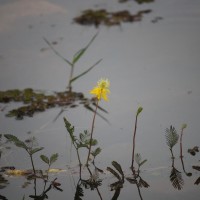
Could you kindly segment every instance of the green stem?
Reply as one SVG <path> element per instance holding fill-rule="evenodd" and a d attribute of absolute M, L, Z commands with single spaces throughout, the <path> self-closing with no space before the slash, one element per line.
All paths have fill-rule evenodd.
<path fill-rule="evenodd" d="M 180 158 L 183 158 L 182 149 L 182 139 L 183 133 L 183 129 L 181 129 L 180 143 Z"/>
<path fill-rule="evenodd" d="M 68 87 L 67 87 L 69 92 L 73 91 L 72 90 L 71 81 L 73 76 L 74 70 L 74 65 L 71 65 L 71 69 L 69 78 Z"/>
<path fill-rule="evenodd" d="M 134 170 L 134 159 L 135 145 L 135 141 L 137 126 L 137 119 L 138 115 L 136 115 L 135 124 L 134 131 L 133 140 L 133 144 L 132 157 L 132 161 L 131 168 L 133 172 Z"/>
<path fill-rule="evenodd" d="M 91 131 L 90 140 L 89 148 L 86 164 L 87 167 L 88 165 L 89 158 L 91 151 L 92 141 L 93 137 L 94 125 L 97 112 L 98 106 L 98 104 L 99 100 L 97 99 L 96 107 L 95 110 L 93 118 Z"/>
<path fill-rule="evenodd" d="M 79 163 L 79 167 L 80 179 L 82 179 L 82 169 L 81 171 L 82 167 L 81 169 L 82 166 L 79 153 L 78 150 L 78 148 L 76 148 L 76 151 Z"/>
<path fill-rule="evenodd" d="M 34 175 L 36 175 L 35 167 L 34 166 L 32 154 L 29 153 L 31 160 L 32 167 L 33 169 Z"/>

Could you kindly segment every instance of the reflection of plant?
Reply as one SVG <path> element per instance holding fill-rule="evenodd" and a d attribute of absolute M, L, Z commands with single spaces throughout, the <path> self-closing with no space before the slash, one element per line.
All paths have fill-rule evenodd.
<path fill-rule="evenodd" d="M 119 180 L 115 182 L 111 184 L 110 183 L 111 191 L 113 191 L 114 189 L 115 192 L 112 198 L 112 200 L 115 200 L 119 198 L 120 192 L 123 187 L 124 181 L 125 176 L 123 171 L 120 165 L 120 164 L 115 161 L 113 161 L 112 164 L 115 169 L 111 168 L 112 167 L 107 167 L 107 170 L 115 176 L 115 177 Z M 136 184 L 140 198 L 142 200 L 142 197 L 140 189 L 141 187 L 148 188 L 149 186 L 149 185 L 145 180 L 144 181 L 140 175 L 140 171 L 138 170 L 136 174 L 136 171 L 134 172 L 132 177 L 126 177 L 126 180 L 131 184 Z M 140 154 L 136 154 L 136 161 L 138 164 L 138 168 L 143 165 L 146 161 L 147 160 L 141 161 L 141 157 Z"/>
<path fill-rule="evenodd" d="M 72 89 L 72 82 L 73 82 L 90 71 L 92 69 L 98 64 L 100 63 L 101 59 L 98 61 L 85 71 L 78 75 L 74 77 L 74 71 L 75 65 L 84 54 L 95 39 L 97 35 L 98 34 L 95 34 L 88 44 L 83 48 L 79 50 L 79 51 L 74 54 L 72 61 L 70 61 L 62 56 L 61 54 L 57 52 L 49 41 L 45 38 L 43 38 L 45 41 L 54 52 L 54 53 L 67 63 L 71 68 L 70 75 L 67 88 L 68 88 L 69 91 L 73 90 Z"/>
<path fill-rule="evenodd" d="M 107 167 L 107 170 L 115 176 L 115 177 L 119 180 L 115 182 L 111 184 L 110 183 L 111 191 L 113 191 L 114 189 L 115 192 L 112 198 L 112 200 L 114 200 L 118 198 L 120 194 L 121 188 L 123 188 L 124 180 L 124 174 L 120 165 L 120 163 L 119 165 L 116 161 L 112 161 L 112 164 L 115 169 L 111 168 L 112 167 Z"/>
<path fill-rule="evenodd" d="M 18 147 L 25 149 L 28 154 L 30 157 L 33 170 L 34 174 L 36 174 L 36 172 L 33 160 L 33 154 L 35 154 L 35 153 L 40 151 L 44 149 L 44 147 L 34 148 L 35 137 L 34 139 L 34 137 L 29 140 L 24 142 L 20 140 L 15 136 L 10 134 L 5 134 L 4 137 L 9 140 L 8 141 L 12 142 Z"/>
<path fill-rule="evenodd" d="M 179 137 L 179 134 L 178 136 L 177 132 L 173 126 L 170 126 L 169 130 L 167 127 L 165 134 L 166 140 L 166 142 L 169 147 L 171 152 L 172 158 L 174 158 L 174 155 L 172 149 L 178 141 Z"/>
<path fill-rule="evenodd" d="M 192 168 L 198 171 L 200 171 L 200 166 L 192 166 Z M 200 177 L 198 177 L 194 184 L 199 185 L 200 183 Z"/>
<path fill-rule="evenodd" d="M 48 188 L 46 189 L 45 190 L 45 186 L 43 192 L 39 195 L 38 196 L 35 192 L 35 195 L 29 195 L 29 197 L 34 199 L 35 200 L 41 200 L 48 199 L 47 193 L 52 189 L 52 188 L 62 192 L 63 190 L 59 187 L 61 184 L 57 182 L 56 181 L 57 178 L 55 178 L 50 184 Z M 34 182 L 35 184 L 35 189 L 36 187 L 36 181 Z M 45 185 L 46 187 L 46 183 L 45 181 Z"/>
<path fill-rule="evenodd" d="M 172 158 L 172 167 L 170 176 L 170 180 L 174 188 L 180 190 L 182 189 L 184 184 L 184 180 L 183 180 L 181 172 L 176 169 L 174 165 L 174 158 Z"/>
<path fill-rule="evenodd" d="M 134 173 L 134 159 L 135 153 L 134 155 L 135 149 L 135 141 L 137 126 L 137 120 L 140 113 L 142 112 L 143 108 L 141 107 L 139 107 L 136 114 L 135 123 L 134 131 L 133 136 L 133 144 L 132 157 L 132 161 L 131 168 Z"/>

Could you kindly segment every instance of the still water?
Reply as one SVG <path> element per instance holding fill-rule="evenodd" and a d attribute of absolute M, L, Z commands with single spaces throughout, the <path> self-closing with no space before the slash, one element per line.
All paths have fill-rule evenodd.
<path fill-rule="evenodd" d="M 98 141 L 98 145 L 103 149 L 96 159 L 96 165 L 106 173 L 99 176 L 103 179 L 99 190 L 103 199 L 112 199 L 115 191 L 110 191 L 110 184 L 118 180 L 105 170 L 114 159 L 122 166 L 126 176 L 132 176 L 129 168 L 131 164 L 132 142 L 135 114 L 140 105 L 144 109 L 139 118 L 136 139 L 136 153 L 140 153 L 143 159 L 148 160 L 141 168 L 141 177 L 151 186 L 147 188 L 142 187 L 139 191 L 136 185 L 125 181 L 119 195 L 118 199 L 142 199 L 146 200 L 157 199 L 195 200 L 199 199 L 199 185 L 194 185 L 195 180 L 200 176 L 200 172 L 191 168 L 199 164 L 199 154 L 192 156 L 187 152 L 188 148 L 192 148 L 199 145 L 200 139 L 199 131 L 200 127 L 199 119 L 200 107 L 200 55 L 200 2 L 196 0 L 157 0 L 152 3 L 138 4 L 134 1 L 120 3 L 116 0 L 71 0 L 67 1 L 61 0 L 7 0 L 0 0 L 0 90 L 31 88 L 50 92 L 55 91 L 62 91 L 66 89 L 70 70 L 69 66 L 50 49 L 43 39 L 43 36 L 55 44 L 54 48 L 67 59 L 71 60 L 75 52 L 86 45 L 98 31 L 97 37 L 75 68 L 75 74 L 79 74 L 97 61 L 102 58 L 102 62 L 87 74 L 72 84 L 75 92 L 83 92 L 86 97 L 91 98 L 89 92 L 100 78 L 109 78 L 111 85 L 108 103 L 101 101 L 100 105 L 107 110 L 108 114 L 100 112 L 110 122 L 108 123 L 100 117 L 96 117 L 94 136 Z M 40 154 L 50 155 L 58 152 L 59 157 L 52 167 L 66 170 L 63 172 L 54 174 L 49 177 L 50 181 L 56 179 L 61 184 L 62 192 L 54 188 L 48 191 L 48 199 L 74 199 L 77 184 L 79 180 L 76 153 L 71 147 L 71 142 L 63 121 L 64 116 L 74 125 L 77 134 L 86 129 L 90 130 L 93 117 L 93 113 L 87 110 L 80 105 L 75 108 L 67 108 L 56 121 L 52 122 L 59 113 L 60 109 L 51 109 L 45 112 L 37 114 L 32 118 L 26 118 L 19 120 L 5 117 L 6 112 L 20 104 L 0 104 L 0 134 L 12 134 L 24 141 L 31 136 L 37 137 L 38 144 L 45 149 L 34 156 L 35 165 L 37 169 L 46 169 L 46 165 L 38 158 Z M 93 26 L 82 26 L 74 23 L 73 18 L 79 15 L 86 9 L 105 9 L 111 12 L 122 10 L 128 10 L 132 13 L 136 13 L 140 10 L 151 9 L 152 12 L 144 16 L 141 21 L 133 23 L 123 23 L 119 26 L 106 27 L 101 24 L 98 29 Z M 175 155 L 174 166 L 181 174 L 184 181 L 183 188 L 179 190 L 175 189 L 170 181 L 170 174 L 173 168 L 170 152 L 165 139 L 165 129 L 173 125 L 179 133 L 183 123 L 187 124 L 183 137 L 184 170 L 193 174 L 190 178 L 185 174 L 179 155 L 179 145 L 175 146 L 173 150 Z M 27 180 L 24 176 L 17 177 L 3 175 L 10 183 L 0 190 L 0 199 L 22 199 L 31 199 L 29 195 L 34 195 L 34 189 L 36 185 L 38 196 L 42 193 L 44 185 L 43 180 L 38 180 L 35 186 L 33 181 L 25 188 L 21 188 Z M 14 166 L 18 169 L 31 169 L 31 163 L 26 152 L 19 148 L 13 146 L 10 150 L 3 152 L 0 162 L 0 166 Z M 97 190 L 84 189 L 84 195 L 81 199 L 96 199 L 100 198 Z M 81 151 L 82 160 L 87 156 Z M 85 168 L 82 176 L 87 176 Z"/>

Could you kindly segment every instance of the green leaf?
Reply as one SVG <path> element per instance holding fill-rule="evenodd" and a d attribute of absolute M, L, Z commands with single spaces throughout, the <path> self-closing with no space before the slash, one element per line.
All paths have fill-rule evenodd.
<path fill-rule="evenodd" d="M 79 78 L 87 73 L 91 70 L 103 60 L 101 59 L 98 61 L 93 65 L 85 71 L 77 76 L 71 79 L 70 82 L 71 83 L 78 79 Z"/>
<path fill-rule="evenodd" d="M 41 148 L 36 148 L 31 150 L 30 153 L 30 154 L 34 155 L 33 154 L 44 149 L 44 147 L 39 147 Z"/>
<path fill-rule="evenodd" d="M 166 139 L 166 142 L 168 146 L 172 149 L 174 145 L 178 142 L 179 136 L 177 133 L 176 129 L 172 126 L 171 125 L 169 130 L 167 127 L 165 135 Z"/>
<path fill-rule="evenodd" d="M 141 160 L 141 156 L 138 152 L 135 156 L 135 160 L 138 165 L 140 165 Z"/>
<path fill-rule="evenodd" d="M 41 160 L 45 162 L 45 163 L 49 165 L 50 162 L 48 157 L 44 155 L 40 155 Z"/>
<path fill-rule="evenodd" d="M 142 112 L 143 108 L 141 107 L 139 107 L 137 111 L 137 115 L 136 113 L 137 116 Z"/>
<path fill-rule="evenodd" d="M 116 171 L 109 167 L 107 167 L 107 170 L 113 174 L 119 181 L 121 181 L 121 177 L 119 175 Z"/>
<path fill-rule="evenodd" d="M 99 153 L 100 155 L 101 150 L 102 149 L 98 147 L 99 148 L 97 148 L 91 153 L 95 158 Z"/>
<path fill-rule="evenodd" d="M 4 134 L 4 137 L 10 141 L 12 142 L 16 142 L 20 140 L 15 136 L 10 134 Z"/>
<path fill-rule="evenodd" d="M 92 43 L 95 39 L 98 34 L 98 33 L 93 36 L 93 37 L 87 45 L 86 47 L 81 49 L 76 53 L 75 54 L 73 58 L 72 64 L 75 64 L 83 55 Z"/>
<path fill-rule="evenodd" d="M 123 172 L 120 164 L 115 161 L 112 161 L 112 164 L 122 176 L 123 177 L 124 177 L 124 173 Z"/>
<path fill-rule="evenodd" d="M 139 167 L 143 165 L 146 161 L 147 163 L 147 159 L 143 160 L 139 165 Z"/>
<path fill-rule="evenodd" d="M 70 136 L 73 143 L 76 141 L 76 137 L 74 135 L 74 126 L 72 126 L 70 122 L 64 117 L 65 126 Z"/>
<path fill-rule="evenodd" d="M 43 38 L 44 40 L 54 52 L 56 55 L 60 57 L 60 58 L 66 62 L 72 67 L 73 65 L 70 61 L 63 57 L 60 53 L 56 51 L 49 41 L 44 37 Z"/>
<path fill-rule="evenodd" d="M 18 147 L 23 148 L 27 150 L 28 148 L 24 142 L 20 140 L 15 136 L 10 134 L 5 134 L 4 136 L 7 140 L 8 138 L 8 141 L 12 142 Z"/>
<path fill-rule="evenodd" d="M 55 162 L 58 158 L 58 153 L 54 154 L 50 157 L 50 165 Z"/>
<path fill-rule="evenodd" d="M 28 145 L 27 147 L 26 144 L 22 141 L 19 140 L 19 141 L 14 142 L 14 144 L 18 147 L 23 148 L 27 150 L 28 149 Z"/>

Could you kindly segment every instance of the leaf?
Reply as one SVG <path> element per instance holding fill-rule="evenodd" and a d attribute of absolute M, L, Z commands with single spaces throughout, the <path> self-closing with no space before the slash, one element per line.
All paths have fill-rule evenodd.
<path fill-rule="evenodd" d="M 124 174 L 120 165 L 120 164 L 115 161 L 112 161 L 112 164 L 122 176 L 123 178 L 124 176 Z"/>
<path fill-rule="evenodd" d="M 80 198 L 84 196 L 84 194 L 83 190 L 80 185 L 77 185 L 76 190 L 76 191 L 75 195 L 74 200 L 82 200 L 82 198 Z"/>
<path fill-rule="evenodd" d="M 73 64 L 65 58 L 58 52 L 57 52 L 48 40 L 44 37 L 43 38 L 45 42 L 46 42 L 56 55 L 60 57 L 60 58 L 66 62 L 67 62 L 72 68 Z"/>
<path fill-rule="evenodd" d="M 20 140 L 15 136 L 10 134 L 4 134 L 4 137 L 10 141 L 12 142 L 16 142 Z"/>
<path fill-rule="evenodd" d="M 116 171 L 109 167 L 107 167 L 107 170 L 113 174 L 119 181 L 121 181 L 121 177 L 119 175 Z"/>
<path fill-rule="evenodd" d="M 93 65 L 85 71 L 80 74 L 79 75 L 75 77 L 70 80 L 70 83 L 74 82 L 74 81 L 87 73 L 91 70 L 103 60 L 101 59 L 98 61 Z"/>
<path fill-rule="evenodd" d="M 170 177 L 170 181 L 171 181 L 174 188 L 180 190 L 183 188 L 184 182 L 182 178 L 181 172 L 180 172 L 174 167 L 173 166 L 171 172 Z"/>
<path fill-rule="evenodd" d="M 31 150 L 30 153 L 30 154 L 34 155 L 33 154 L 44 149 L 44 147 L 39 147 L 41 148 L 36 148 Z"/>
<path fill-rule="evenodd" d="M 101 150 L 102 149 L 98 147 L 99 148 L 97 148 L 91 153 L 95 158 L 99 153 L 100 155 Z"/>
<path fill-rule="evenodd" d="M 98 34 L 99 33 L 95 34 L 88 44 L 87 45 L 87 46 L 81 49 L 76 53 L 75 54 L 73 58 L 72 64 L 74 65 L 83 55 L 92 43 L 95 39 Z"/>
<path fill-rule="evenodd" d="M 137 184 L 137 180 L 133 178 L 127 177 L 126 176 L 126 180 L 130 182 L 129 183 L 133 184 Z"/>
<path fill-rule="evenodd" d="M 23 148 L 27 150 L 28 148 L 28 147 L 24 142 L 19 140 L 20 141 L 15 142 L 15 145 L 18 147 Z"/>
<path fill-rule="evenodd" d="M 168 146 L 172 149 L 174 145 L 178 142 L 179 136 L 177 133 L 176 129 L 172 126 L 171 125 L 169 130 L 167 127 L 165 135 L 166 139 L 166 142 Z"/>
<path fill-rule="evenodd" d="M 50 157 L 50 165 L 55 162 L 58 158 L 58 153 L 54 154 Z"/>
<path fill-rule="evenodd" d="M 141 157 L 141 156 L 138 152 L 135 156 L 135 160 L 138 165 L 140 165 Z"/>
<path fill-rule="evenodd" d="M 198 185 L 200 182 L 200 176 L 195 182 L 194 184 Z"/>
<path fill-rule="evenodd" d="M 147 159 L 143 160 L 139 165 L 139 167 L 143 165 L 146 161 L 147 163 Z"/>
<path fill-rule="evenodd" d="M 44 155 L 40 155 L 40 157 L 42 160 L 43 161 L 47 164 L 49 165 L 50 162 L 48 157 Z"/>
<path fill-rule="evenodd" d="M 192 166 L 193 169 L 200 171 L 200 166 Z"/>
<path fill-rule="evenodd" d="M 76 137 L 74 135 L 74 126 L 72 126 L 68 120 L 64 117 L 65 126 L 67 130 L 70 135 L 71 139 L 73 143 L 76 141 Z"/>
<path fill-rule="evenodd" d="M 139 187 L 143 187 L 148 188 L 149 186 L 149 184 L 140 177 L 140 179 L 138 185 Z"/>

